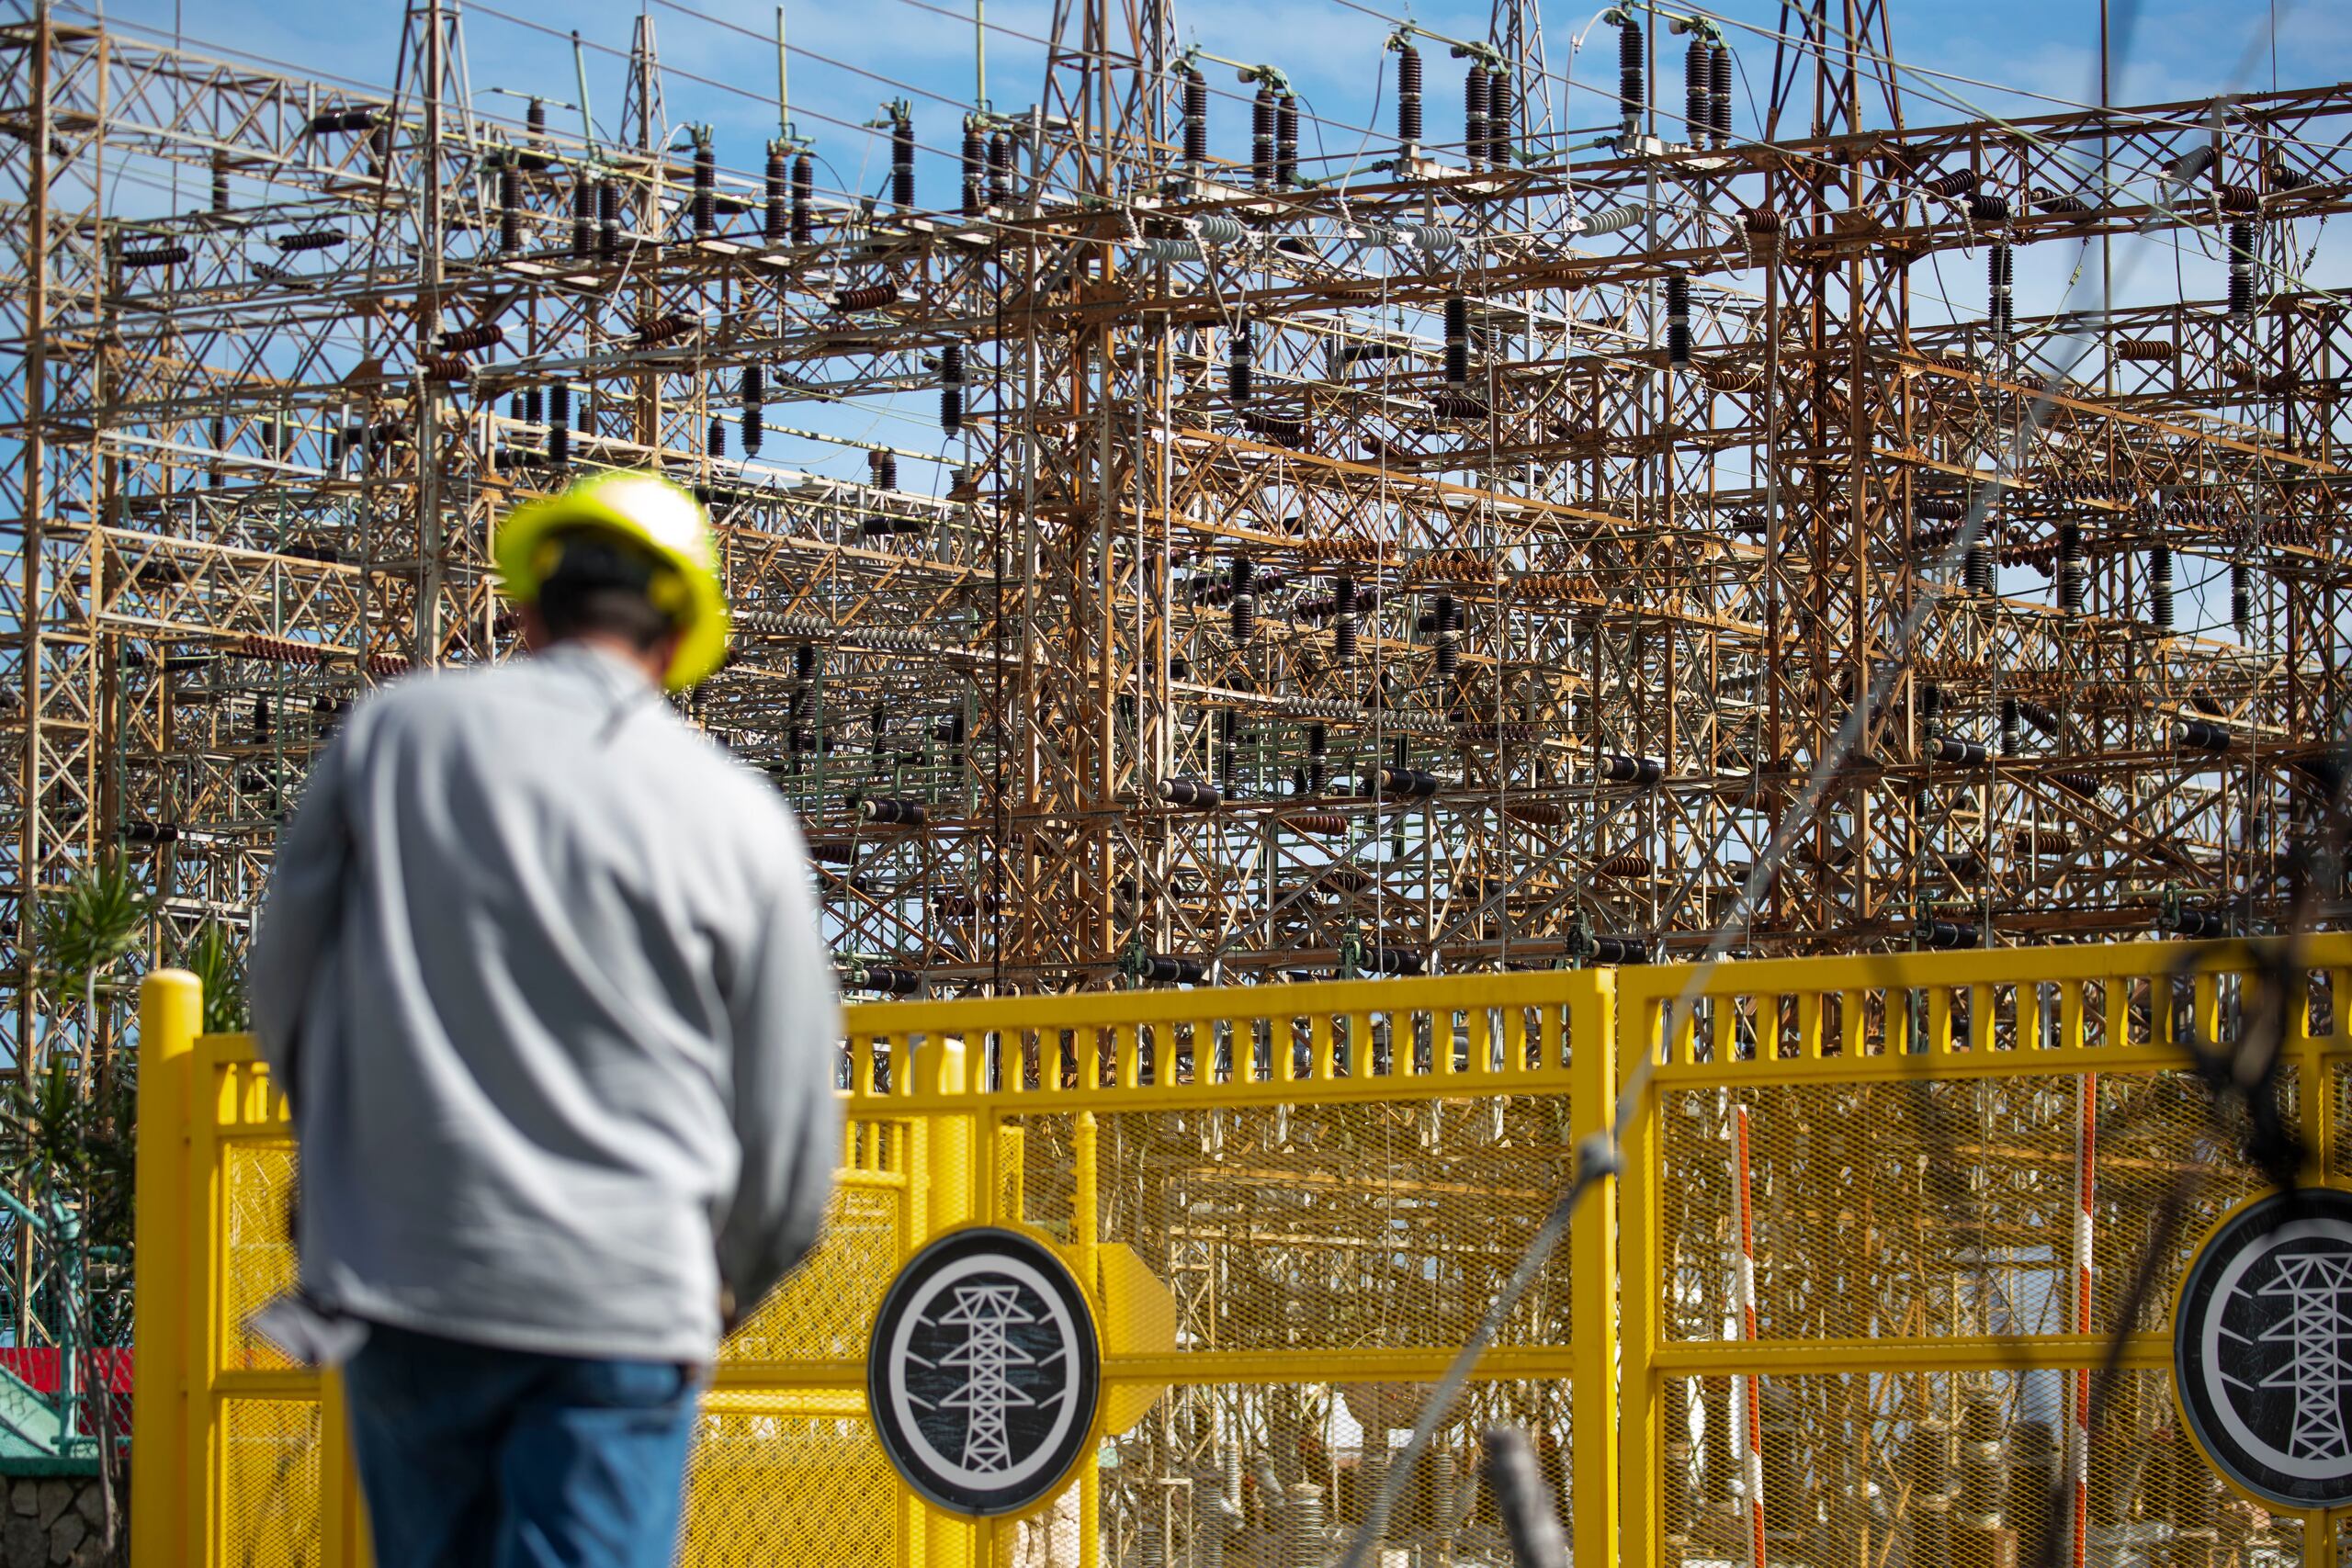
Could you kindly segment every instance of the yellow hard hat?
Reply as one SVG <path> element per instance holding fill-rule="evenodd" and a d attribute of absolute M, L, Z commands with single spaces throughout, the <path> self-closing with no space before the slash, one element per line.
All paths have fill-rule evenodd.
<path fill-rule="evenodd" d="M 616 470 L 582 479 L 558 493 L 522 505 L 505 522 L 496 541 L 495 560 L 503 592 L 517 604 L 536 603 L 543 581 L 560 555 L 555 540 L 564 532 L 585 528 L 616 534 L 650 552 L 667 570 L 658 572 L 649 592 L 656 605 L 668 613 L 684 632 L 663 682 L 673 692 L 693 686 L 715 672 L 726 657 L 729 618 L 719 578 L 716 543 L 703 507 L 684 489 L 655 474 Z"/>

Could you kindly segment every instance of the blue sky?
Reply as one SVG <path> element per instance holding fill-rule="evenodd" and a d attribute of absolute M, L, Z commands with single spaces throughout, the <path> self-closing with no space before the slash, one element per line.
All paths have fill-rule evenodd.
<path fill-rule="evenodd" d="M 825 162 L 820 186 L 875 195 L 887 184 L 888 147 L 867 126 L 890 98 L 910 97 L 923 147 L 918 197 L 922 207 L 952 206 L 959 117 L 975 94 L 971 0 L 790 0 L 794 117 Z M 1346 161 L 1385 154 L 1395 111 L 1383 44 L 1399 16 L 1450 37 L 1487 39 L 1494 13 L 1471 0 L 1174 0 L 1178 39 L 1227 57 L 1272 63 L 1286 72 L 1310 113 L 1303 152 Z M 2033 114 L 2097 96 L 2098 0 L 1896 0 L 1892 38 L 1897 59 L 1926 73 L 1904 80 L 1906 120 L 1915 125 L 1946 124 L 1978 113 Z M 2200 102 L 2224 91 L 2326 84 L 2352 77 L 2352 7 L 2335 0 L 2220 4 L 2208 0 L 2117 1 L 2116 103 Z M 646 0 L 664 70 L 663 107 L 670 125 L 710 124 L 723 167 L 750 175 L 775 129 L 775 0 Z M 229 0 L 116 0 L 103 15 L 205 51 L 385 88 L 398 66 L 404 10 L 395 0 L 340 6 Z M 522 103 L 492 89 L 576 98 L 571 29 L 587 43 L 588 96 L 605 134 L 618 129 L 626 55 L 639 5 L 582 3 L 561 9 L 499 0 L 464 6 L 466 85 L 482 113 L 519 119 Z M 1613 117 L 1615 40 L 1593 6 L 1546 10 L 1541 17 L 1555 105 L 1569 127 L 1598 128 Z M 999 111 L 1019 111 L 1038 100 L 1052 0 L 987 0 L 989 98 Z M 2223 274 L 2207 235 L 2117 244 L 2118 299 L 2129 303 L 2219 296 Z M 1742 135 L 1756 132 L 1754 105 L 1769 80 L 1780 0 L 1739 0 L 1720 11 L 1739 64 L 1735 122 Z M 2027 246 L 2017 259 L 2017 310 L 2023 316 L 2097 304 L 2075 246 Z M 833 410 L 812 420 L 842 437 L 929 445 L 929 412 L 868 407 Z M 1983 310 L 1981 260 L 1969 254 L 1915 270 L 1915 311 L 1923 321 L 1943 314 L 1934 297 L 1945 287 L 1968 320 Z M 1247 93 L 1228 68 L 1211 68 L 1214 151 L 1247 157 Z M 1430 139 L 1459 136 L 1461 64 L 1426 46 Z M 767 461 L 863 479 L 863 454 L 854 446 L 785 440 L 762 453 Z M 2313 250 L 2312 282 L 2352 287 L 2352 250 L 2320 227 L 2296 243 Z M 1679 39 L 1657 73 L 1661 106 L 1680 103 Z M 935 488 L 938 476 L 921 464 L 907 470 L 910 488 Z"/>
<path fill-rule="evenodd" d="M 845 183 L 875 188 L 884 163 L 874 137 L 854 129 L 910 87 L 923 141 L 952 146 L 956 114 L 975 90 L 969 0 L 797 0 L 789 6 L 793 100 Z M 1338 126 L 1367 125 L 1390 23 L 1371 11 L 1404 16 L 1453 37 L 1487 37 L 1490 7 L 1460 0 L 1176 0 L 1179 37 L 1223 55 L 1280 65 L 1315 111 Z M 1962 6 L 1921 0 L 1894 6 L 1894 52 L 1907 63 L 2077 101 L 2095 93 L 2098 6 L 2090 0 L 1985 0 Z M 689 0 L 685 6 L 650 5 L 665 73 L 665 104 L 671 121 L 712 123 L 726 164 L 750 170 L 774 124 L 774 5 L 767 0 Z M 251 0 L 132 0 L 102 6 L 107 17 L 210 46 L 378 85 L 391 80 L 401 31 L 401 6 L 383 0 L 351 6 L 263 4 Z M 2273 10 L 2268 5 L 2151 0 L 2138 7 L 2115 72 L 2117 102 L 2170 101 L 2272 85 Z M 492 86 L 574 97 L 567 30 L 577 28 L 591 46 L 589 92 L 601 119 L 619 111 L 622 64 L 593 46 L 626 50 L 639 6 L 584 3 L 559 9 L 508 0 L 492 9 L 466 8 L 470 81 L 483 109 L 499 111 Z M 2352 76 L 2352 6 L 2308 0 L 2275 7 L 2278 82 L 2290 86 Z M 1023 108 L 1037 96 L 1050 0 L 990 0 L 989 95 L 998 108 Z M 1607 118 L 1600 98 L 1583 88 L 1613 85 L 1613 39 L 1599 29 L 1579 52 L 1572 44 L 1598 11 L 1556 7 L 1542 16 L 1551 71 L 1579 83 L 1572 122 L 1590 126 Z M 1751 126 L 1746 89 L 1762 91 L 1780 0 L 1742 0 L 1723 9 L 1745 79 L 1737 118 Z M 1455 119 L 1456 65 L 1430 60 L 1431 132 Z M 1934 89 L 2001 112 L 2030 111 L 2032 100 L 1962 82 L 1939 82 Z M 1965 118 L 1917 79 L 1906 84 L 1909 118 L 1927 124 Z M 1228 98 L 1216 108 L 1219 152 L 1240 152 L 1247 112 Z M 926 170 L 927 201 L 950 196 L 944 165 Z M 1362 139 L 1327 131 L 1326 151 L 1342 155 Z M 1661 96 L 1678 98 L 1677 62 L 1668 61 Z M 502 17 L 502 14 L 554 28 L 558 37 Z"/>

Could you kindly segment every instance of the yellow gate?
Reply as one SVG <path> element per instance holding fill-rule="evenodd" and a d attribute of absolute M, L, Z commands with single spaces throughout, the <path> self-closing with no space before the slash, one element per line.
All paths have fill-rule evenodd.
<path fill-rule="evenodd" d="M 2033 1568 L 2061 1529 L 2060 1562 L 2130 1568 L 2330 1568 L 2332 1540 L 2226 1494 L 2173 1428 L 2166 1371 L 2171 1280 L 2197 1235 L 2250 1184 L 2183 1066 L 2182 1029 L 2229 1038 L 2244 983 L 2222 951 L 2199 976 L 2176 976 L 2184 943 L 1722 964 L 1694 992 L 1685 966 L 850 1008 L 848 1134 L 828 1233 L 805 1269 L 724 1348 L 691 1472 L 687 1564 L 1217 1564 L 1231 1542 L 1306 1562 L 1361 1517 L 1421 1398 L 1500 1287 L 1631 1074 L 1645 1070 L 1621 1177 L 1579 1206 L 1566 1246 L 1518 1304 L 1387 1529 L 1391 1548 L 1461 1562 L 1491 1535 L 1492 1503 L 1474 1483 L 1478 1431 L 1506 1423 L 1531 1432 L 1584 1562 Z M 244 1036 L 200 1036 L 193 980 L 152 976 L 143 1002 L 133 1528 L 138 1564 L 341 1565 L 364 1561 L 356 1493 L 333 1383 L 283 1363 L 241 1325 L 291 1273 L 285 1214 L 295 1159 L 283 1110 Z M 1029 1519 L 976 1527 L 932 1510 L 897 1481 L 865 1420 L 863 1354 L 870 1318 L 899 1263 L 941 1229 L 972 1221 L 1023 1225 L 1069 1261 L 1102 1324 L 1105 1429 L 1062 1499 Z M 2352 938 L 2316 939 L 2291 1024 L 2288 1089 L 2315 1145 L 2314 1175 L 2334 1173 L 2352 1047 L 2335 1022 Z M 2204 1168 L 2148 1281 L 2098 1440 L 2079 1431 L 2086 1398 L 2167 1190 Z"/>

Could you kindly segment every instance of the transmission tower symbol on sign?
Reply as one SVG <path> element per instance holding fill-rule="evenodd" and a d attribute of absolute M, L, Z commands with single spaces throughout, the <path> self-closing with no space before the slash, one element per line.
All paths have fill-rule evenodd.
<path fill-rule="evenodd" d="M 908 1260 L 886 1293 L 869 1339 L 867 1382 L 876 1436 L 901 1477 L 932 1503 L 960 1515 L 992 1516 L 1021 1511 L 1057 1492 L 1092 1434 L 1099 1390 L 1099 1355 L 1091 1309 L 1075 1279 L 1050 1250 L 1026 1234 L 978 1226 L 947 1234 Z"/>
<path fill-rule="evenodd" d="M 2326 1187 L 2263 1196 L 2227 1215 L 2199 1248 L 2183 1280 L 2174 1327 L 2176 1374 L 2181 1406 L 2191 1431 L 2217 1469 L 2248 1492 L 2280 1506 L 2302 1511 L 2352 1505 L 2352 1195 Z"/>
<path fill-rule="evenodd" d="M 1036 1402 L 1012 1375 L 1014 1370 L 1035 1365 L 1035 1359 L 1013 1337 L 1012 1330 L 1038 1322 L 1037 1314 L 1023 1304 L 1021 1284 L 1001 1277 L 955 1288 L 953 1305 L 934 1321 L 943 1327 L 964 1329 L 968 1336 L 939 1363 L 964 1371 L 965 1380 L 943 1403 L 943 1407 L 966 1412 L 963 1463 L 978 1473 L 1000 1474 L 1013 1468 L 1014 1460 L 1008 1434 L 1007 1411 L 1035 1406 Z"/>

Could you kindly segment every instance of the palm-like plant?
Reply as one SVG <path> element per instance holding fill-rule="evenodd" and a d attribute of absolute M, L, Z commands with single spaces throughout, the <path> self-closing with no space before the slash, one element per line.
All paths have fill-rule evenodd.
<path fill-rule="evenodd" d="M 207 921 L 198 931 L 184 964 L 199 980 L 203 998 L 205 1032 L 215 1033 L 240 1032 L 248 1027 L 249 1017 L 242 983 L 242 965 L 224 928 L 216 921 Z"/>
<path fill-rule="evenodd" d="M 97 1036 L 97 998 L 101 984 L 113 967 L 138 949 L 152 906 L 120 859 L 110 857 L 43 901 L 37 918 L 35 960 L 41 989 L 55 1005 L 62 1007 L 77 997 L 85 1007 L 85 1044 L 76 1054 L 74 1078 L 76 1089 L 86 1089 L 91 1055 L 87 1043 Z"/>

